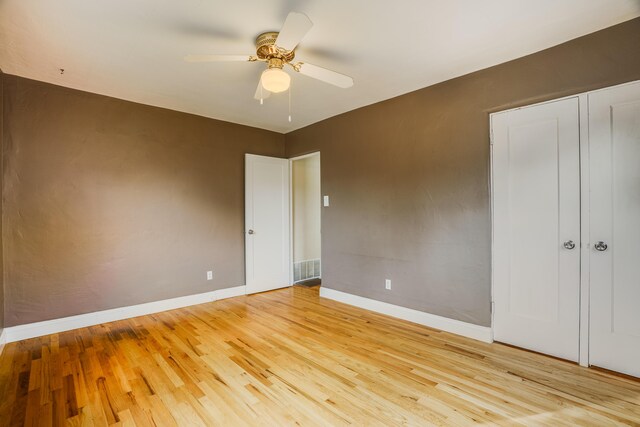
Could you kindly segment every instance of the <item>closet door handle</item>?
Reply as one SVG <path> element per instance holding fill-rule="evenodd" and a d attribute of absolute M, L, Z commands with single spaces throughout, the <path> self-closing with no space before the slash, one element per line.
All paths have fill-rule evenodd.
<path fill-rule="evenodd" d="M 597 241 L 599 242 L 595 243 L 594 247 L 597 251 L 601 251 L 602 252 L 607 250 L 608 246 L 605 242 L 601 241 Z"/>
<path fill-rule="evenodd" d="M 564 242 L 563 246 L 565 247 L 563 248 L 570 250 L 574 249 L 576 245 L 575 244 L 572 240 L 571 240 Z"/>

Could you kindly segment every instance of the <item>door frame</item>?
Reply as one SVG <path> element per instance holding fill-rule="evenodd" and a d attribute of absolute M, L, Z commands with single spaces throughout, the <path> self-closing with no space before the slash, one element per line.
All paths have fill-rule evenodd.
<path fill-rule="evenodd" d="M 494 111 L 489 114 L 490 144 L 490 167 L 489 180 L 491 231 L 491 330 L 493 339 L 495 295 L 494 270 L 495 265 L 494 246 L 494 201 L 493 172 L 494 168 L 493 157 L 493 138 L 492 116 L 499 114 L 577 97 L 579 105 L 579 149 L 580 181 L 580 235 L 581 239 L 580 252 L 580 282 L 579 293 L 580 297 L 579 308 L 579 365 L 589 367 L 589 337 L 590 273 L 589 258 L 591 246 L 589 228 L 589 208 L 590 204 L 589 193 L 589 122 L 588 99 L 589 95 L 603 90 L 637 84 L 640 80 L 636 80 L 593 90 L 508 109 Z"/>
<path fill-rule="evenodd" d="M 290 246 L 289 250 L 290 254 L 289 265 L 289 281 L 292 286 L 294 283 L 294 260 L 293 262 L 294 254 L 294 236 L 293 223 L 294 219 L 293 214 L 293 161 L 299 160 L 317 155 L 320 160 L 320 168 L 321 196 L 322 194 L 322 162 L 320 149 L 306 154 L 289 158 L 289 226 Z M 320 279 L 322 276 L 322 257 L 321 255 L 320 268 Z M 321 224 L 322 229 L 322 204 L 321 206 L 320 212 Z"/>

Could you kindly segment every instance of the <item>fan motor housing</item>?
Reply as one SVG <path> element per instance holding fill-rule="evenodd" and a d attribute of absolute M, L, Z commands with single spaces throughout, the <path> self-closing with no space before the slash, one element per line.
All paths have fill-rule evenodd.
<path fill-rule="evenodd" d="M 277 32 L 266 32 L 259 35 L 256 40 L 256 53 L 257 57 L 263 60 L 267 60 L 275 58 L 281 59 L 284 62 L 289 62 L 293 60 L 295 56 L 295 51 L 288 51 L 277 47 L 275 43 L 279 33 Z"/>

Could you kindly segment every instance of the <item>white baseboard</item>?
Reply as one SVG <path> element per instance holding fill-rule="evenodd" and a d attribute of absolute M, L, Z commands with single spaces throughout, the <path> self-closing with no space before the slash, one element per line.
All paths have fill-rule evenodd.
<path fill-rule="evenodd" d="M 6 330 L 6 328 L 2 330 L 2 331 L 0 334 L 0 356 L 1 356 L 5 345 L 7 341 L 6 340 L 7 335 Z"/>
<path fill-rule="evenodd" d="M 219 300 L 245 294 L 245 285 L 203 293 L 152 302 L 142 304 L 77 315 L 68 317 L 21 325 L 5 328 L 2 335 L 7 342 L 13 342 L 36 337 L 100 324 L 170 310 Z"/>
<path fill-rule="evenodd" d="M 216 295 L 215 300 L 220 300 L 234 297 L 244 295 L 246 294 L 246 286 L 236 286 L 238 287 L 227 288 L 215 291 Z"/>
<path fill-rule="evenodd" d="M 492 333 L 491 328 L 477 325 L 428 313 L 367 298 L 324 287 L 320 287 L 320 296 L 354 306 L 405 320 L 433 328 L 481 341 L 489 343 L 493 342 Z"/>

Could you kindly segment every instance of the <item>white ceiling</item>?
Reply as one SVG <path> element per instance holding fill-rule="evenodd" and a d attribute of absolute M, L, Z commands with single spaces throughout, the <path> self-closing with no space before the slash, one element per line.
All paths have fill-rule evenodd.
<path fill-rule="evenodd" d="M 285 133 L 335 115 L 538 51 L 633 18 L 640 15 L 640 0 L 350 0 L 55 0 L 0 0 L 0 68 L 7 73 L 124 99 Z M 272 95 L 262 107 L 252 98 L 263 63 L 185 63 L 182 59 L 185 54 L 251 54 L 255 52 L 254 39 L 261 32 L 279 29 L 290 10 L 306 13 L 315 24 L 299 47 L 296 58 L 352 76 L 356 83 L 351 89 L 339 89 L 301 75 L 292 75 L 293 122 L 288 123 L 287 94 Z"/>

